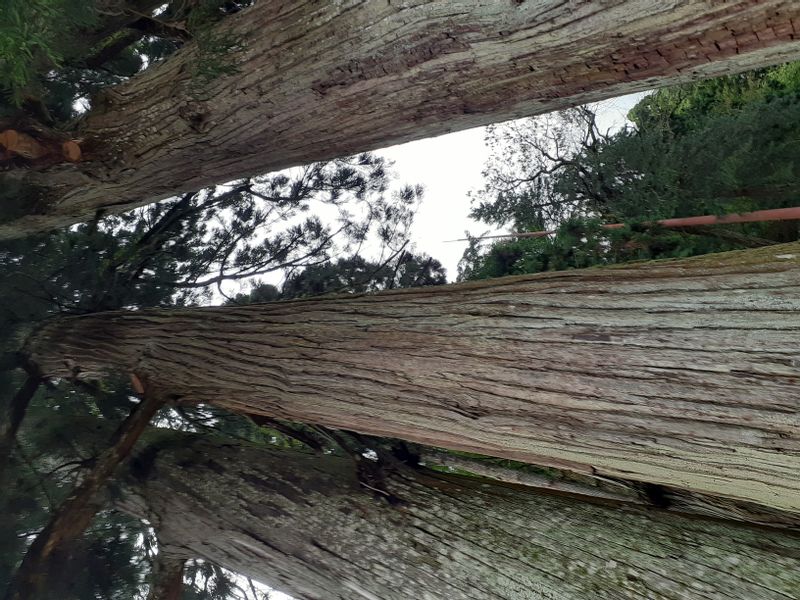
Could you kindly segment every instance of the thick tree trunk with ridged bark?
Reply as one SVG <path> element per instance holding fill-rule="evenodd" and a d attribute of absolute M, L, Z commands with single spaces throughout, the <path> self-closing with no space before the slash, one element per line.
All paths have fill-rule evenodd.
<path fill-rule="evenodd" d="M 780 531 L 757 530 L 738 525 L 579 502 L 569 498 L 536 494 L 521 488 L 482 480 L 398 467 L 385 471 L 380 491 L 368 488 L 358 478 L 350 459 L 244 446 L 233 442 L 178 436 L 144 452 L 123 489 L 122 508 L 153 523 L 163 547 L 177 557 L 206 559 L 285 591 L 300 600 L 585 600 L 590 599 L 779 600 L 800 599 L 800 538 Z"/>
<path fill-rule="evenodd" d="M 244 50 L 218 56 L 192 42 L 171 57 L 124 84 L 104 92 L 71 136 L 80 140 L 84 162 L 43 167 L 28 165 L 0 173 L 0 240 L 90 219 L 99 210 L 116 212 L 212 184 L 292 166 L 665 85 L 764 66 L 800 57 L 800 5 L 794 0 L 488 0 L 432 1 L 346 0 L 335 2 L 259 0 L 254 6 L 222 20 L 211 39 L 241 42 Z M 238 71 L 201 82 L 196 73 L 236 65 Z"/>
<path fill-rule="evenodd" d="M 150 388 L 181 401 L 215 404 L 238 412 L 267 415 L 601 475 L 667 485 L 800 513 L 800 243 L 779 246 L 698 257 L 386 292 L 373 295 L 313 299 L 248 306 L 114 312 L 55 320 L 29 340 L 28 357 L 46 376 L 92 378 L 117 370 L 133 373 Z"/>

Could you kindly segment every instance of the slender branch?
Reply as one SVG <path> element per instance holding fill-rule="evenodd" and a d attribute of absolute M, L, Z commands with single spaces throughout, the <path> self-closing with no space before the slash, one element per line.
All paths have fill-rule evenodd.
<path fill-rule="evenodd" d="M 381 264 L 366 278 L 362 281 L 362 285 L 368 283 L 386 267 L 395 257 L 404 252 L 407 245 L 409 244 L 410 240 L 406 240 L 397 251 L 392 254 Z M 395 276 L 399 267 L 399 259 L 394 270 L 393 277 Z M 337 289 L 336 292 L 344 291 L 345 287 Z M 390 286 L 390 288 L 394 286 Z"/>
<path fill-rule="evenodd" d="M 89 69 L 98 69 L 114 58 L 131 45 L 139 41 L 144 35 L 144 31 L 139 31 L 129 30 L 117 39 L 105 45 L 94 54 L 88 57 L 84 61 L 85 67 Z"/>
<path fill-rule="evenodd" d="M 697 226 L 692 229 L 688 228 L 676 228 L 677 231 L 691 235 L 708 236 L 715 237 L 719 239 L 732 242 L 748 248 L 754 248 L 774 245 L 776 241 L 748 235 L 727 229 L 715 228 L 708 226 Z"/>
<path fill-rule="evenodd" d="M 66 550 L 68 544 L 83 534 L 94 516 L 103 505 L 102 490 L 119 464 L 130 455 L 131 450 L 155 414 L 166 403 L 159 395 L 146 393 L 143 400 L 134 408 L 112 437 L 110 447 L 101 454 L 93 468 L 55 513 L 48 524 L 33 541 L 13 578 L 5 595 L 5 600 L 33 600 L 43 598 L 48 573 L 53 558 Z"/>
<path fill-rule="evenodd" d="M 126 12 L 141 18 L 129 23 L 128 27 L 139 30 L 146 34 L 166 39 L 170 39 L 184 41 L 190 40 L 192 37 L 185 24 L 179 21 L 168 22 L 129 8 Z"/>
<path fill-rule="evenodd" d="M 201 281 L 185 282 L 170 282 L 178 288 L 200 288 L 210 286 L 228 280 L 235 280 L 262 275 L 281 269 L 299 265 L 324 249 L 332 239 L 345 228 L 341 227 L 318 243 L 312 250 L 301 256 L 284 262 L 270 265 L 272 258 L 235 273 L 222 273 Z M 302 234 L 292 238 L 277 254 L 290 249 L 302 236 Z"/>
<path fill-rule="evenodd" d="M 258 600 L 259 595 L 256 590 L 252 579 L 248 577 L 247 580 L 249 584 L 249 586 L 253 594 L 253 596 L 254 600 Z"/>
<path fill-rule="evenodd" d="M 31 370 L 24 383 L 13 397 L 4 412 L 3 420 L 0 424 L 0 481 L 4 477 L 5 469 L 9 463 L 10 456 L 14 447 L 17 434 L 31 401 L 42 382 L 42 377 L 38 372 Z"/>
<path fill-rule="evenodd" d="M 644 225 L 657 225 L 668 228 L 704 227 L 710 225 L 719 225 L 758 222 L 793 220 L 800 220 L 800 206 L 787 208 L 763 210 L 746 213 L 734 213 L 723 215 L 707 215 L 688 217 L 664 219 L 644 223 Z M 535 231 L 483 236 L 474 239 L 519 238 L 544 237 L 553 234 L 557 230 L 545 230 L 541 231 Z M 625 223 L 606 223 L 600 226 L 604 229 L 621 229 L 625 227 Z M 763 244 L 754 244 L 759 238 L 751 238 L 751 242 L 757 247 Z M 472 241 L 466 238 L 453 241 Z M 771 242 L 765 245 L 772 245 Z"/>

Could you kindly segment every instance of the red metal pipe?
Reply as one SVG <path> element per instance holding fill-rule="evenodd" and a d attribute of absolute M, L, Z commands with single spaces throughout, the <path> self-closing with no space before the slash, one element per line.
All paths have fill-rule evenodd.
<path fill-rule="evenodd" d="M 800 219 L 800 206 L 787 208 L 762 210 L 746 213 L 734 213 L 720 216 L 712 215 L 666 219 L 655 221 L 654 223 L 668 228 L 677 227 L 685 227 L 709 225 L 790 220 Z M 539 238 L 556 233 L 557 229 L 540 231 L 514 233 L 498 235 L 484 236 L 475 239 L 524 238 Z M 619 229 L 626 226 L 622 223 L 602 225 L 606 229 Z M 470 241 L 466 238 L 452 241 Z"/>

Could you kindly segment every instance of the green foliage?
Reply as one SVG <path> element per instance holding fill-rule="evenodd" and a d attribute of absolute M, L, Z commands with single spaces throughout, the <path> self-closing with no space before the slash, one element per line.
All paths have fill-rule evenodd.
<path fill-rule="evenodd" d="M 50 235 L 9 242 L 1 249 L 4 259 L 0 274 L 0 319 L 9 326 L 37 321 L 54 312 L 82 313 L 119 308 L 198 304 L 215 292 L 222 293 L 225 282 L 261 277 L 272 272 L 295 271 L 355 252 L 368 240 L 389 252 L 403 245 L 414 217 L 420 190 L 406 190 L 388 195 L 388 168 L 384 159 L 366 154 L 236 183 L 224 191 L 206 190 Z M 326 224 L 316 214 L 326 210 L 334 214 Z"/>
<path fill-rule="evenodd" d="M 706 119 L 733 114 L 748 106 L 800 93 L 800 63 L 789 63 L 775 67 L 756 70 L 662 89 L 642 99 L 630 112 L 628 116 L 637 126 L 639 130 L 666 128 L 678 135 L 697 129 Z"/>
<path fill-rule="evenodd" d="M 90 464 L 92 454 L 101 450 L 108 441 L 107 435 L 98 435 L 92 427 L 66 430 L 58 425 L 66 417 L 90 413 L 102 418 L 95 402 L 97 395 L 61 382 L 40 389 L 30 407 L 28 416 L 17 439 L 17 447 L 5 472 L 6 476 L 0 488 L 0 509 L 4 517 L 0 521 L 0 588 L 5 589 L 27 545 L 49 519 L 51 510 L 65 500 L 83 469 Z M 147 571 L 146 557 L 142 553 L 141 541 L 146 532 L 139 521 L 113 511 L 104 511 L 96 516 L 86 534 L 65 554 L 56 556 L 52 569 L 52 588 L 59 590 L 59 598 L 65 600 L 83 600 L 90 598 L 128 599 L 136 597 Z M 123 419 L 131 405 L 127 385 L 117 381 L 108 381 L 104 387 L 108 396 L 104 408 L 112 427 Z M 12 392 L 19 379 L 13 372 L 0 372 L 1 393 Z M 105 427 L 102 433 L 107 434 L 110 427 Z"/>
<path fill-rule="evenodd" d="M 773 223 L 671 230 L 635 224 L 661 219 L 706 214 L 724 214 L 800 205 L 800 62 L 778 67 L 660 90 L 644 98 L 629 114 L 638 126 L 607 135 L 597 130 L 593 112 L 587 107 L 495 128 L 488 135 L 495 152 L 486 173 L 486 187 L 476 195 L 472 216 L 497 225 L 513 224 L 518 230 L 560 229 L 554 238 L 499 242 L 483 253 L 474 240 L 460 265 L 460 278 L 485 277 L 604 264 L 639 259 L 684 256 L 798 239 L 797 223 Z M 599 224 L 625 222 L 631 226 L 612 232 L 600 230 Z"/>
<path fill-rule="evenodd" d="M 462 273 L 461 279 L 481 279 L 541 272 L 569 270 L 641 260 L 685 257 L 730 249 L 737 246 L 727 241 L 710 236 L 688 234 L 645 224 L 634 224 L 618 229 L 611 230 L 603 229 L 600 220 L 573 218 L 562 224 L 552 236 L 540 238 L 524 238 L 493 244 L 485 253 L 478 253 L 473 261 L 465 261 L 464 268 L 471 269 Z"/>
<path fill-rule="evenodd" d="M 292 298 L 314 296 L 329 293 L 363 293 L 396 288 L 429 286 L 447 283 L 445 272 L 439 261 L 423 255 L 419 256 L 403 251 L 398 258 L 382 264 L 368 261 L 359 256 L 341 258 L 335 262 L 328 262 L 318 265 L 313 265 L 289 277 L 284 284 L 280 294 L 282 298 Z"/>
<path fill-rule="evenodd" d="M 70 0 L 4 0 L 0 18 L 0 91 L 14 106 L 21 106 L 39 74 L 61 67 L 70 44 L 79 29 L 93 24 L 97 17 L 94 2 L 88 1 L 75 2 Z"/>
<path fill-rule="evenodd" d="M 237 63 L 234 59 L 235 53 L 243 49 L 243 40 L 217 34 L 209 29 L 204 29 L 195 35 L 198 49 L 198 56 L 193 66 L 193 89 L 195 97 L 202 97 L 203 89 L 214 80 L 221 76 L 234 74 L 239 71 Z"/>
<path fill-rule="evenodd" d="M 192 69 L 193 89 L 195 96 L 201 97 L 205 87 L 215 79 L 221 76 L 234 74 L 239 71 L 235 57 L 236 53 L 242 50 L 246 41 L 240 36 L 233 36 L 216 32 L 213 27 L 222 15 L 220 0 L 200 0 L 190 13 L 187 22 L 187 28 L 190 32 L 197 46 L 198 55 Z"/>
<path fill-rule="evenodd" d="M 214 26 L 227 15 L 251 4 L 251 0 L 175 0 L 162 4 L 156 0 L 5 0 L 0 15 L 0 117 L 26 117 L 52 125 L 67 126 L 70 120 L 87 108 L 99 91 L 133 76 L 148 65 L 163 59 L 189 40 L 196 41 L 198 58 L 194 66 L 193 81 L 195 95 L 202 95 L 203 87 L 216 77 L 237 70 L 232 54 L 242 47 L 243 40 L 216 32 Z"/>

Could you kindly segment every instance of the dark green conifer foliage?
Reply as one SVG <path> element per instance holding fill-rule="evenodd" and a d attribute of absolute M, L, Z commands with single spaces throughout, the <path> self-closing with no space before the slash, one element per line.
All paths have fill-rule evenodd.
<path fill-rule="evenodd" d="M 422 255 L 416 255 L 402 250 L 400 255 L 389 262 L 383 264 L 369 261 L 359 256 L 341 258 L 336 261 L 311 266 L 291 276 L 284 284 L 280 294 L 282 298 L 308 297 L 329 293 L 363 293 L 395 288 L 416 287 L 445 284 L 446 280 L 445 272 L 438 260 Z"/>
<path fill-rule="evenodd" d="M 629 113 L 635 125 L 612 134 L 600 131 L 590 106 L 540 118 L 492 128 L 488 137 L 494 154 L 486 170 L 486 186 L 473 197 L 473 216 L 493 225 L 510 225 L 519 231 L 559 228 L 557 236 L 540 239 L 519 239 L 495 243 L 485 252 L 474 239 L 463 257 L 461 278 L 480 278 L 654 258 L 680 257 L 798 239 L 798 222 L 759 223 L 678 230 L 646 225 L 651 220 L 709 214 L 724 214 L 800 205 L 800 62 L 777 67 L 659 90 L 640 101 Z M 602 223 L 628 223 L 626 228 L 614 231 L 602 230 Z"/>
<path fill-rule="evenodd" d="M 0 16 L 0 121 L 5 117 L 11 121 L 32 119 L 51 126 L 64 125 L 88 107 L 102 88 L 120 82 L 173 52 L 189 39 L 197 40 L 203 58 L 196 66 L 199 89 L 216 75 L 235 68 L 224 55 L 240 41 L 219 39 L 210 34 L 211 26 L 222 18 L 250 4 L 253 0 L 173 0 L 167 3 L 157 0 L 4 0 Z"/>

